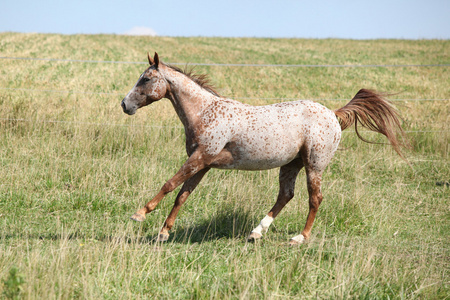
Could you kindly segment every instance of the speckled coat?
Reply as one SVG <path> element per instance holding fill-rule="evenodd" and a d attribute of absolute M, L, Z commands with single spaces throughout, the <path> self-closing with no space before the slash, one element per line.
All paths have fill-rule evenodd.
<path fill-rule="evenodd" d="M 338 117 L 345 121 L 347 125 L 367 116 L 370 110 L 366 106 L 371 105 L 376 108 L 387 102 L 372 91 L 360 90 L 368 93 L 361 97 L 356 96 L 349 104 L 335 112 L 313 101 L 295 101 L 263 106 L 252 106 L 221 97 L 200 77 L 191 76 L 178 69 L 159 62 L 158 54 L 154 58 L 148 57 L 150 66 L 140 77 L 137 83 L 122 101 L 122 107 L 125 113 L 132 115 L 138 109 L 163 98 L 168 98 L 171 102 L 185 128 L 186 140 L 186 148 L 189 158 L 177 173 L 165 183 L 158 194 L 141 209 L 132 216 L 132 220 L 143 221 L 146 214 L 152 211 L 163 197 L 184 182 L 184 184 L 177 197 L 174 206 L 159 235 L 159 241 L 166 241 L 169 237 L 169 231 L 181 206 L 206 173 L 210 168 L 252 170 L 261 170 L 280 167 L 280 190 L 276 203 L 259 225 L 252 232 L 248 240 L 260 239 L 280 211 L 294 195 L 295 180 L 300 170 L 304 167 L 306 171 L 310 210 L 305 227 L 301 234 L 291 239 L 291 244 L 298 244 L 309 238 L 315 216 L 322 199 L 320 187 L 323 172 L 331 160 L 340 142 L 342 129 Z M 387 135 L 384 128 L 374 130 Z M 368 118 L 370 125 L 374 116 Z M 386 120 L 381 120 L 380 124 L 384 124 Z"/>

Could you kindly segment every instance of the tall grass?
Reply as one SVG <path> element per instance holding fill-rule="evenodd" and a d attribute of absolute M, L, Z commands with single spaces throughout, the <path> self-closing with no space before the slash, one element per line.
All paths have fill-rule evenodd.
<path fill-rule="evenodd" d="M 172 206 L 176 191 L 166 197 L 143 224 L 131 223 L 129 216 L 149 200 L 186 159 L 183 130 L 168 100 L 162 100 L 130 117 L 122 113 L 119 101 L 135 82 L 145 65 L 1 60 L 0 79 L 0 293 L 5 294 L 11 270 L 16 270 L 26 283 L 18 283 L 20 296 L 27 299 L 108 298 L 245 298 L 402 298 L 437 299 L 449 296 L 449 136 L 449 101 L 403 101 L 395 102 L 404 119 L 404 126 L 413 147 L 406 154 L 412 168 L 388 147 L 363 143 L 351 131 L 345 132 L 340 148 L 324 175 L 324 199 L 316 219 L 311 240 L 300 247 L 286 247 L 288 239 L 302 231 L 307 213 L 307 194 L 303 172 L 298 178 L 296 196 L 277 218 L 261 243 L 247 244 L 245 237 L 273 205 L 278 191 L 278 171 L 248 172 L 211 170 L 182 208 L 168 243 L 162 245 L 153 241 Z M 0 56 L 131 61 L 145 61 L 146 51 L 157 51 L 164 62 L 262 63 L 283 64 L 431 64 L 448 63 L 449 41 L 404 41 L 388 40 L 366 41 L 333 40 L 130 37 L 97 35 L 77 36 L 0 33 Z M 368 68 L 279 68 L 198 66 L 196 72 L 207 73 L 222 94 L 255 105 L 278 102 L 274 98 L 351 99 L 361 87 L 389 92 L 399 92 L 393 99 L 450 99 L 448 67 Z M 317 100 L 330 108 L 342 107 L 347 101 Z M 366 138 L 383 143 L 383 138 L 365 131 Z"/>

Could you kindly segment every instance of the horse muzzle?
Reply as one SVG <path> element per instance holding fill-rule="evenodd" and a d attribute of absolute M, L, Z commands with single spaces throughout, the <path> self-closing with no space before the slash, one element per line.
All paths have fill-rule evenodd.
<path fill-rule="evenodd" d="M 121 103 L 121 106 L 123 110 L 123 112 L 129 115 L 131 115 L 135 114 L 136 110 L 136 107 L 135 107 L 131 105 L 132 106 L 128 105 L 128 107 L 125 102 L 125 99 L 123 99 Z"/>

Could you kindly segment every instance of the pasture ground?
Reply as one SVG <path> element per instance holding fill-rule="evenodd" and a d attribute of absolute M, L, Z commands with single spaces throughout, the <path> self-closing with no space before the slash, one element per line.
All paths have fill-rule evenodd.
<path fill-rule="evenodd" d="M 450 170 L 449 165 L 449 67 L 292 68 L 270 67 L 197 66 L 197 73 L 207 73 L 221 94 L 254 105 L 277 103 L 282 98 L 315 100 L 332 109 L 345 105 L 361 87 L 401 94 L 391 96 L 404 119 L 403 125 L 413 147 L 405 152 L 412 168 L 387 146 L 363 143 L 351 130 L 345 131 L 340 148 L 324 175 L 324 199 L 316 219 L 311 240 L 300 247 L 287 247 L 288 239 L 302 231 L 308 208 L 304 171 L 298 178 L 296 196 L 281 213 L 261 242 L 253 244 L 246 243 L 246 236 L 272 206 L 278 191 L 278 170 L 251 172 L 211 170 L 181 210 L 169 241 L 162 245 L 153 241 L 172 206 L 177 191 L 167 196 L 144 223 L 134 223 L 128 218 L 156 193 L 165 181 L 172 176 L 186 159 L 183 130 L 169 101 L 165 99 L 141 110 L 133 118 L 122 113 L 120 102 L 146 66 L 141 64 L 128 64 L 0 59 L 0 294 L 6 297 L 20 296 L 26 299 L 143 299 L 147 298 L 184 299 L 273 299 L 282 298 L 441 299 L 449 297 L 450 228 L 449 191 Z M 449 64 L 450 41 L 373 40 L 369 41 L 339 40 L 136 37 L 105 35 L 73 35 L 0 33 L 0 56 L 85 60 L 145 62 L 147 51 L 157 51 L 164 62 L 281 64 L 376 65 Z M 363 132 L 367 138 L 383 143 L 383 138 L 370 132 Z"/>

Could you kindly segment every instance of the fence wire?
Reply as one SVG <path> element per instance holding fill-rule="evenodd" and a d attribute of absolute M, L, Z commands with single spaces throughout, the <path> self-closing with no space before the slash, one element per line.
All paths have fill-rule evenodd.
<path fill-rule="evenodd" d="M 316 64 L 318 65 L 310 64 L 259 64 L 251 63 L 247 64 L 239 63 L 186 63 L 172 62 L 171 65 L 180 65 L 203 66 L 233 67 L 273 67 L 296 68 L 391 68 L 420 67 L 449 67 L 450 64 L 371 64 L 367 65 L 349 64 L 342 64 L 338 65 L 328 64 Z M 122 64 L 138 64 L 147 65 L 149 62 L 123 61 L 109 61 L 93 60 L 71 59 L 47 58 L 19 57 L 12 57 L 2 56 L 0 59 L 11 60 L 29 60 L 40 61 L 63 62 L 95 63 Z"/>
<path fill-rule="evenodd" d="M 125 96 L 128 92 L 91 92 L 85 91 L 63 90 L 59 90 L 43 89 L 45 90 L 26 88 L 14 88 L 0 87 L 0 90 L 13 91 L 33 92 L 52 93 L 82 94 L 91 95 L 110 95 Z M 229 98 L 240 100 L 271 100 L 290 101 L 301 100 L 324 101 L 350 101 L 350 98 L 346 99 L 333 99 L 329 98 L 307 99 L 288 97 L 236 97 L 230 96 Z M 450 99 L 388 99 L 391 101 L 449 101 Z"/>
<path fill-rule="evenodd" d="M 450 67 L 450 64 L 372 64 L 368 65 L 346 64 L 335 65 L 331 64 L 319 64 L 315 65 L 309 64 L 255 64 L 251 63 L 247 64 L 231 63 L 180 63 L 174 62 L 170 65 L 212 66 L 223 67 L 272 67 L 295 68 L 397 68 L 420 67 Z M 162 128 L 174 128 L 183 129 L 183 126 L 154 125 L 132 124 L 106 123 L 81 122 L 73 121 L 51 120 L 36 120 L 13 118 L 0 118 L 0 121 L 13 122 L 57 123 L 62 124 L 97 126 L 112 126 L 135 127 Z M 114 64 L 130 64 L 147 65 L 149 62 L 123 61 L 111 61 L 93 60 L 71 59 L 49 58 L 23 57 L 18 57 L 0 56 L 0 59 L 7 60 L 24 60 L 71 63 L 99 63 Z M 29 88 L 16 88 L 0 87 L 0 90 L 11 91 L 54 93 L 81 94 L 92 95 L 126 95 L 126 92 L 92 92 L 84 91 L 62 90 L 44 89 L 44 90 Z M 302 100 L 325 101 L 348 101 L 351 99 L 307 99 L 276 97 L 230 97 L 239 100 L 252 100 L 256 99 L 263 100 L 276 100 L 283 101 Z M 449 101 L 450 99 L 390 99 L 390 101 Z M 404 131 L 408 133 L 435 133 L 450 132 L 450 130 L 441 130 L 437 131 L 429 130 L 416 130 L 414 131 Z M 345 131 L 342 133 L 355 133 L 351 131 Z M 361 131 L 364 132 L 373 132 L 371 131 Z"/>
<path fill-rule="evenodd" d="M 36 123 L 63 124 L 76 125 L 99 126 L 106 126 L 129 127 L 152 128 L 169 128 L 184 129 L 184 126 L 156 125 L 134 124 L 112 123 L 104 123 L 86 122 L 74 121 L 52 120 L 35 120 L 20 118 L 0 118 L 0 121 L 13 122 L 23 122 Z M 450 129 L 446 130 L 417 130 L 403 131 L 409 133 L 437 133 L 450 132 Z M 366 132 L 375 133 L 377 132 L 366 130 L 360 130 L 357 132 Z M 353 131 L 343 131 L 343 133 L 356 133 Z"/>
<path fill-rule="evenodd" d="M 286 67 L 327 68 L 365 68 L 388 67 L 449 67 L 450 64 L 384 64 L 362 65 L 343 65 L 321 64 L 316 65 L 306 64 L 238 64 L 216 63 L 176 63 L 169 63 L 175 65 L 209 66 L 249 67 Z M 120 64 L 148 64 L 148 62 L 118 61 L 87 60 L 77 59 L 44 58 L 28 57 L 19 57 L 1 56 L 0 59 L 9 60 L 31 60 L 38 61 L 59 62 L 82 63 L 97 63 Z M 22 91 L 33 92 L 63 93 L 76 94 L 103 95 L 126 95 L 126 92 L 94 92 L 82 91 L 58 90 L 48 89 L 44 90 L 24 88 L 14 88 L 0 87 L 0 90 Z M 251 100 L 255 99 L 262 100 L 276 100 L 285 101 L 302 100 L 325 101 L 349 101 L 349 99 L 305 99 L 297 98 L 275 97 L 236 97 L 230 96 L 230 98 L 241 100 Z M 389 101 L 449 101 L 450 99 L 392 99 Z"/>

